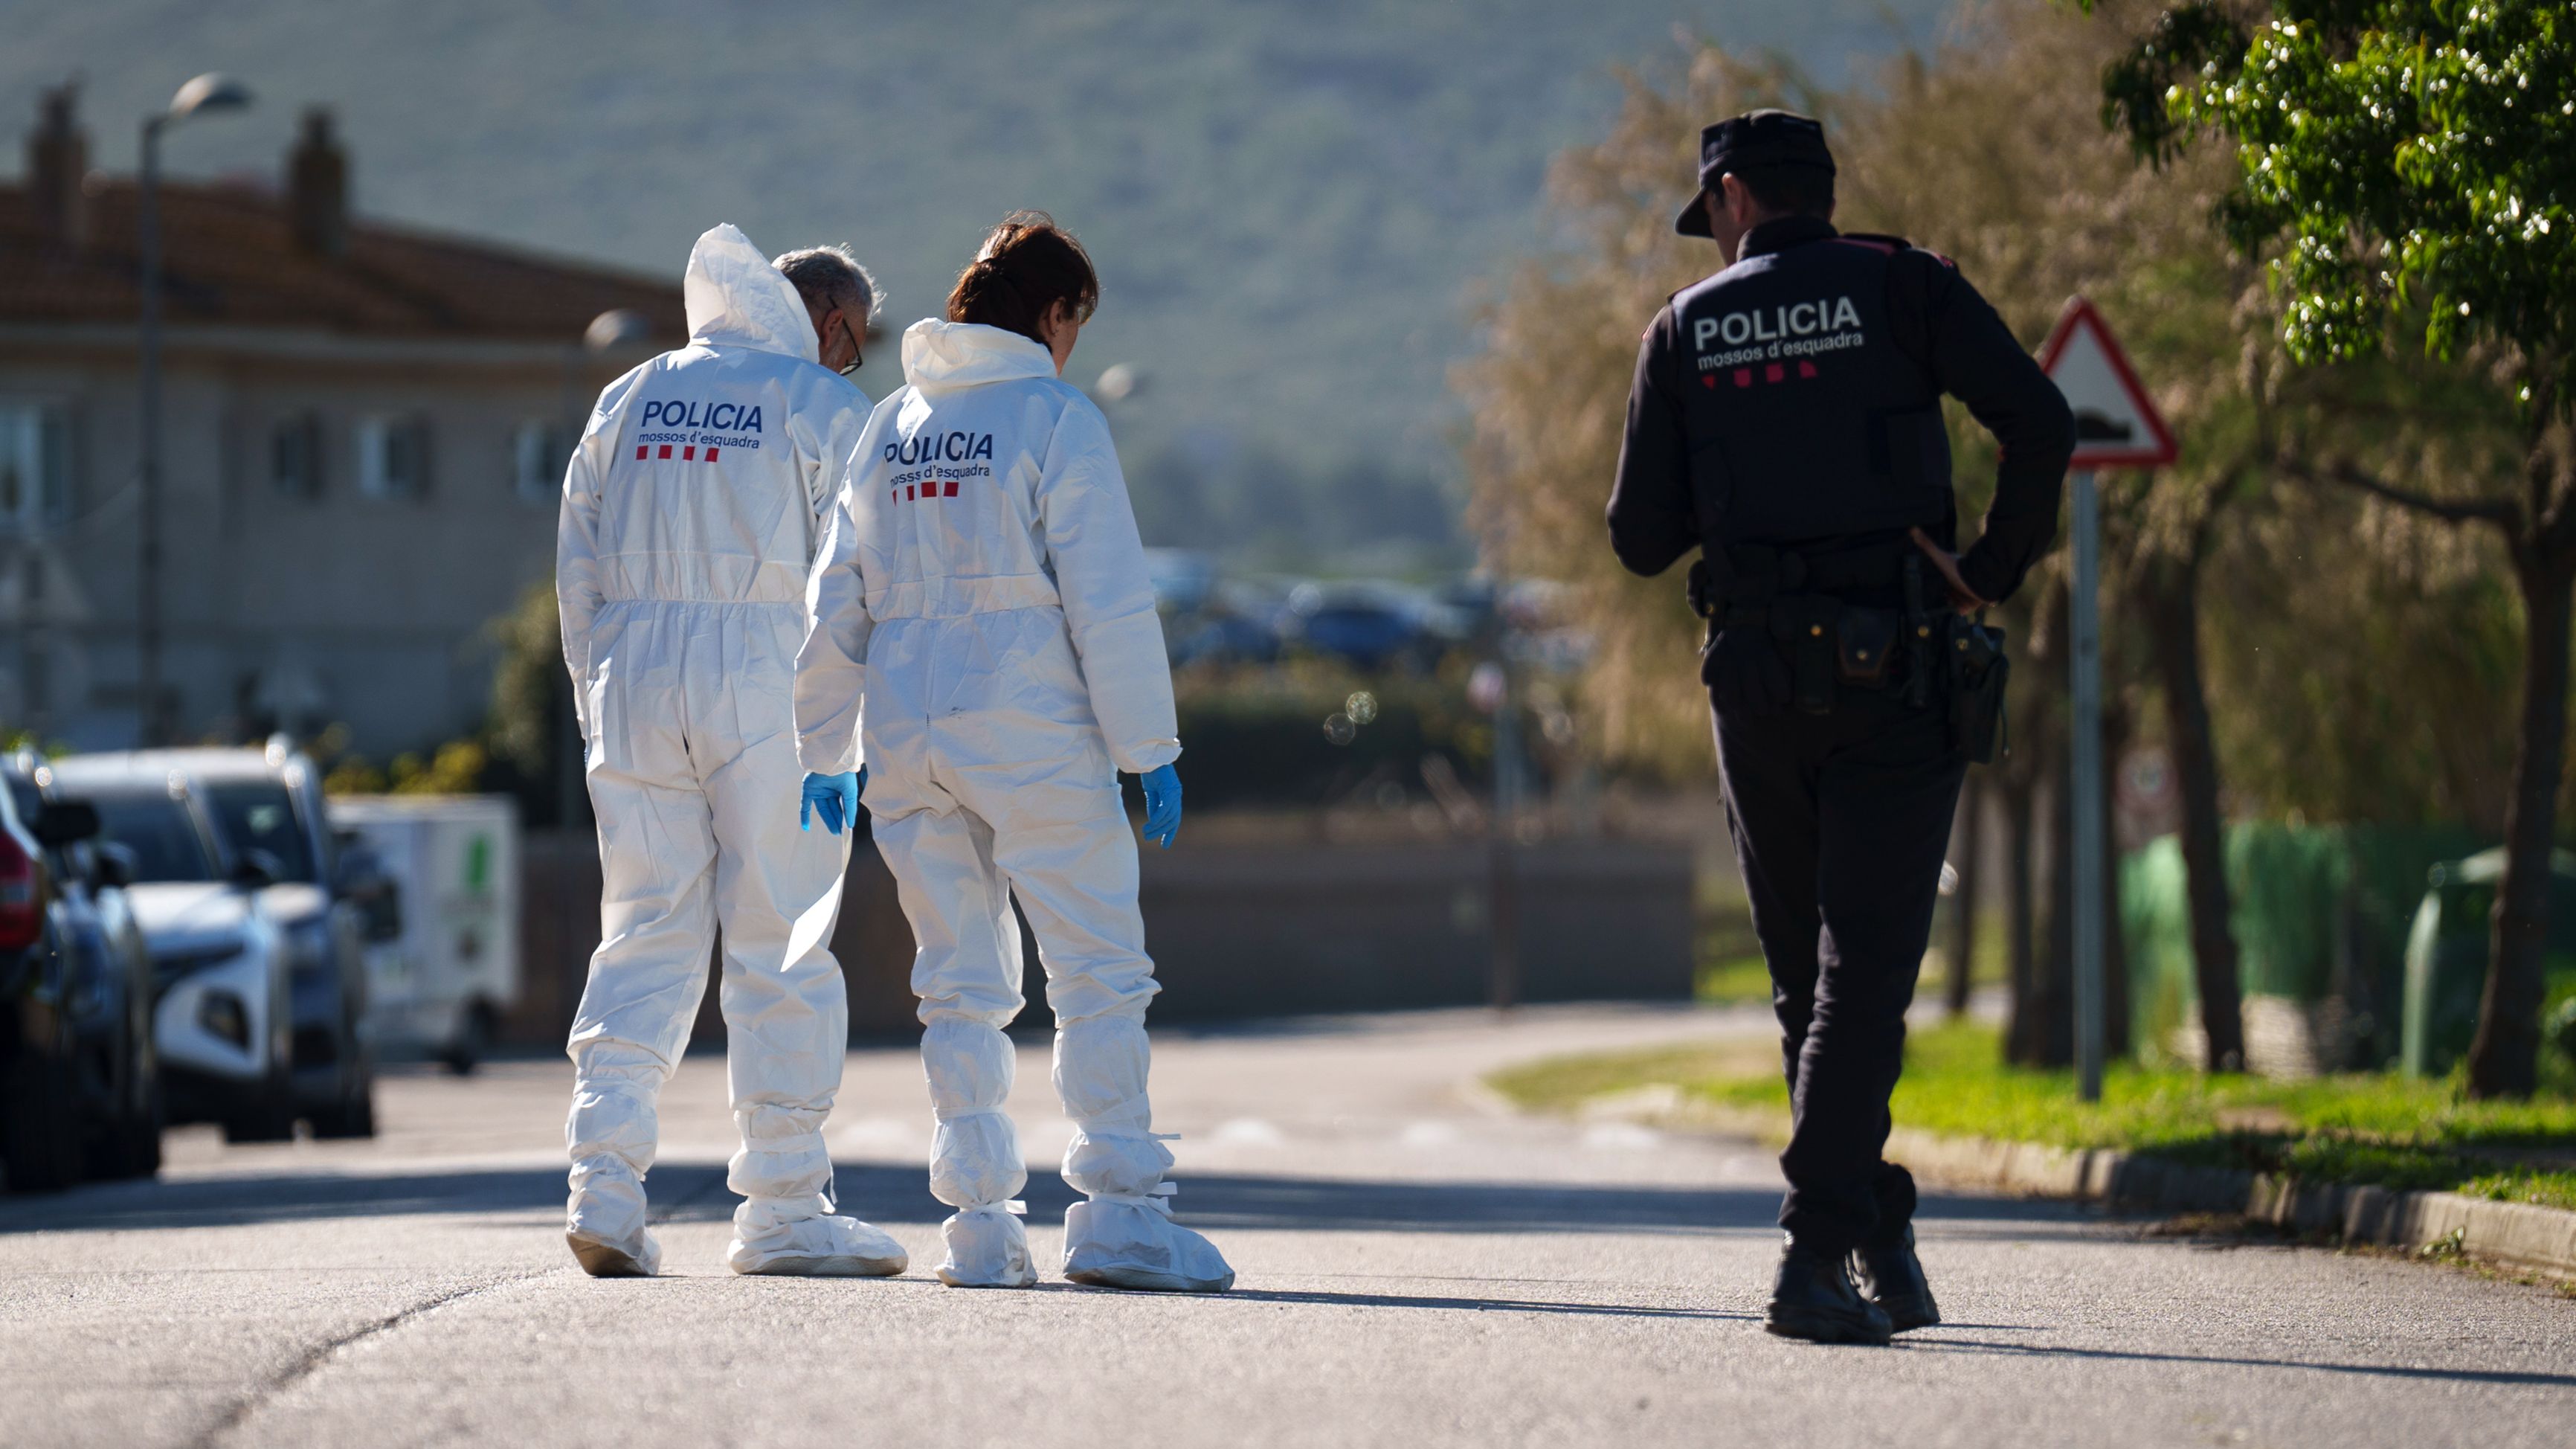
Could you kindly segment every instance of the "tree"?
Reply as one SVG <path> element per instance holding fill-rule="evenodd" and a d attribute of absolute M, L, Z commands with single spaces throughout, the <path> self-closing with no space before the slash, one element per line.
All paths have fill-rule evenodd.
<path fill-rule="evenodd" d="M 2214 1070 L 2240 1070 L 2245 1064 L 2238 950 L 2230 922 L 2231 902 L 2226 873 L 2219 770 L 2201 659 L 2200 576 L 2210 553 L 2226 495 L 2216 494 L 2188 520 L 2176 547 L 2138 551 L 2130 589 L 2149 637 L 2166 715 L 2166 741 L 2181 794 L 2180 844 L 2185 863 L 2195 980 L 2202 1007 L 2206 1062 Z"/>
<path fill-rule="evenodd" d="M 2294 472 L 2456 526 L 2489 530 L 2503 542 L 2524 618 L 2518 742 L 2505 828 L 2507 863 L 2492 917 L 2490 962 L 2467 1081 L 2474 1097 L 2526 1096 L 2536 1084 L 2549 868 L 2566 752 L 2572 611 L 2576 598 L 2576 443 L 2570 384 L 2576 380 L 2576 16 L 2562 0 L 2288 0 L 2258 5 L 2201 2 L 2166 7 L 2132 49 L 2103 73 L 2103 114 L 2152 164 L 2171 164 L 2212 133 L 2230 145 L 2238 177 L 2216 213 L 2241 249 L 2269 257 L 2288 354 L 2303 365 L 2369 357 L 2412 337 L 2426 354 L 2484 380 L 2514 411 L 2519 445 L 2476 478 L 2436 490 L 2327 441 Z"/>

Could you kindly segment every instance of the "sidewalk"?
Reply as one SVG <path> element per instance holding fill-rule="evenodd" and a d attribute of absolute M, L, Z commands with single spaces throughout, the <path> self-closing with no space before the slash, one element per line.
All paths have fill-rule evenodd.
<path fill-rule="evenodd" d="M 2563 1153 L 2553 1145 L 2566 1131 L 2566 1105 L 2448 1102 L 2438 1087 L 2367 1078 L 2289 1085 L 2125 1068 L 2100 1104 L 2077 1103 L 2063 1075 L 1999 1068 L 1990 1031 L 1956 1026 L 1917 1030 L 1896 1101 L 1889 1155 L 1935 1185 L 2162 1212 L 2225 1214 L 2345 1241 L 2467 1256 L 2576 1281 L 2576 1213 L 2564 1205 Z M 1604 1121 L 1785 1139 L 1789 1119 L 1775 1058 L 1732 1033 L 1648 1051 L 1528 1060 L 1487 1079 L 1498 1101 Z"/>

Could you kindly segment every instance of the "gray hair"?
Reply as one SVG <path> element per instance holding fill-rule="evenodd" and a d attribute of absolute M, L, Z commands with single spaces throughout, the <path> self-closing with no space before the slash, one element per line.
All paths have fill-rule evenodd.
<path fill-rule="evenodd" d="M 860 264 L 846 245 L 833 244 L 786 252 L 772 263 L 794 286 L 809 309 L 817 314 L 836 307 L 856 307 L 873 320 L 882 310 L 885 296 L 870 272 Z"/>

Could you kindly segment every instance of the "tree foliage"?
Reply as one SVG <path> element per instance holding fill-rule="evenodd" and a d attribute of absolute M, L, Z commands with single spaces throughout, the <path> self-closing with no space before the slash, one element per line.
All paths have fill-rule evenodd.
<path fill-rule="evenodd" d="M 2105 117 L 2160 164 L 2184 154 L 2195 135 L 2215 129 L 2232 139 L 2242 176 L 2220 210 L 2230 235 L 2248 251 L 2273 249 L 2287 344 L 2300 362 L 2376 354 L 2393 324 L 2420 329 L 2428 351 L 2449 359 L 2476 342 L 2503 344 L 2524 354 L 2518 401 L 2564 412 L 2576 333 L 2576 11 L 2559 0 L 2295 0 L 2260 8 L 2203 1 L 2164 12 L 2146 38 L 2105 72 Z"/>

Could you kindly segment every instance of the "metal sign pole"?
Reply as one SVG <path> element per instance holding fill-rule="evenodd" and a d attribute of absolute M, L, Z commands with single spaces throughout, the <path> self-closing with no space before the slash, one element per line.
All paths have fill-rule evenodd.
<path fill-rule="evenodd" d="M 2102 748 L 2100 631 L 2098 613 L 2099 543 L 2098 501 L 2093 469 L 2082 469 L 2072 475 L 2072 678 L 2071 761 L 2073 960 L 2075 1051 L 2081 1100 L 2100 1100 L 2104 1061 L 2105 942 L 2104 937 L 2105 827 Z"/>
<path fill-rule="evenodd" d="M 2104 1067 L 2108 904 L 2106 805 L 2102 751 L 2097 468 L 2150 468 L 2168 465 L 2180 455 L 2175 439 L 2100 313 L 2083 296 L 2071 297 L 2039 354 L 2039 363 L 2066 398 L 2077 426 L 2072 475 L 2071 750 L 2067 807 L 2070 811 L 2076 1056 L 2082 1100 L 2099 1101 Z"/>

